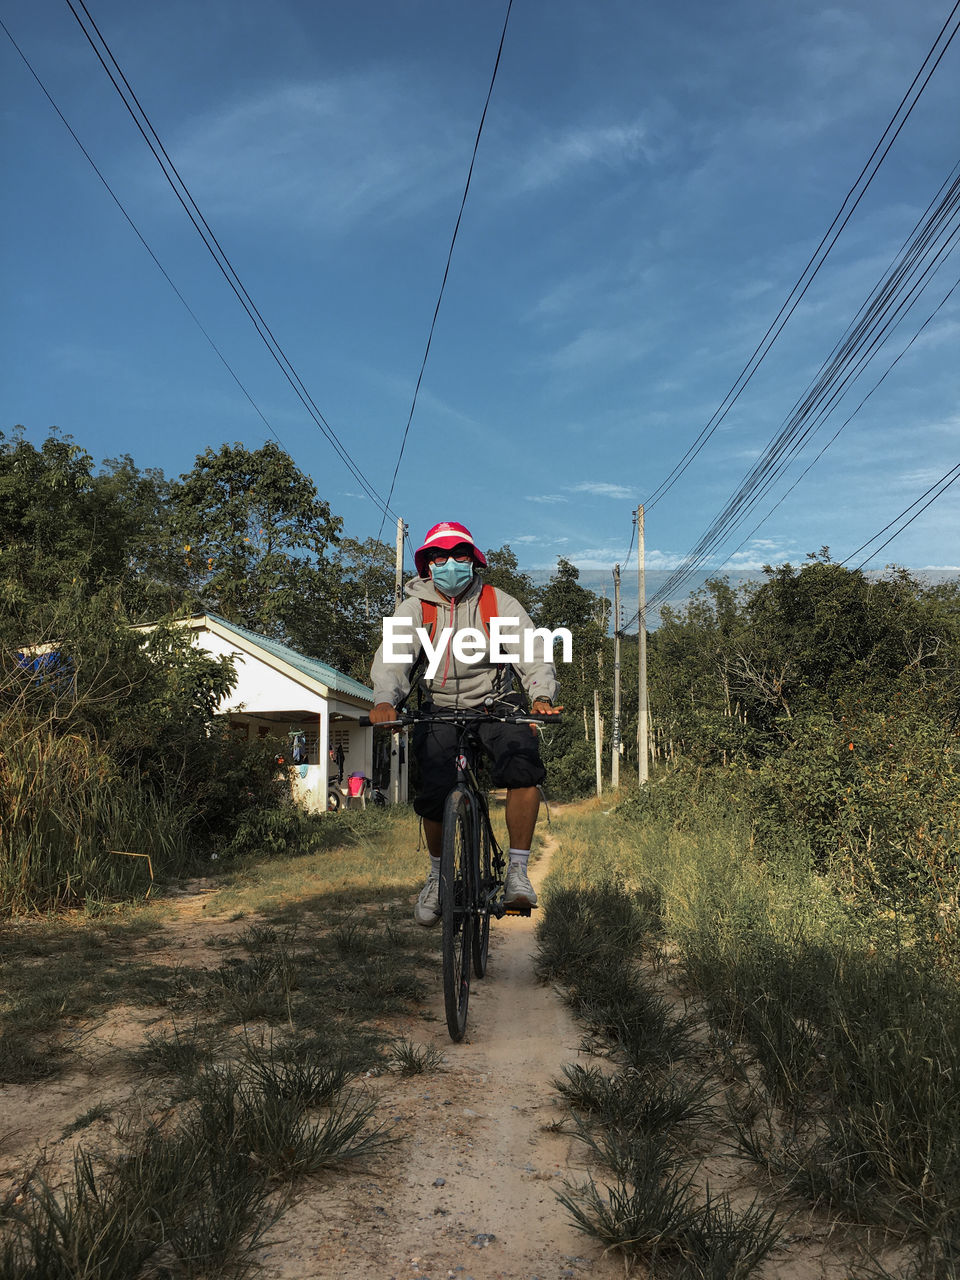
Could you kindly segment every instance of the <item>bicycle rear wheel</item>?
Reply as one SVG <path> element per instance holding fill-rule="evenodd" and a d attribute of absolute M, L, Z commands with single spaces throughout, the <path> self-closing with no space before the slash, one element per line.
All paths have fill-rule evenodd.
<path fill-rule="evenodd" d="M 447 798 L 444 814 L 440 878 L 440 892 L 442 931 L 442 960 L 445 1010 L 449 1034 L 454 1041 L 462 1040 L 466 1028 L 470 978 L 470 967 L 474 922 L 474 906 L 476 851 L 474 847 L 473 815 L 470 811 L 468 798 L 463 791 L 455 790 Z"/>
<path fill-rule="evenodd" d="M 491 916 L 490 909 L 490 900 L 494 885 L 494 876 L 492 864 L 491 838 L 487 824 L 481 815 L 479 824 L 478 889 L 476 895 L 478 910 L 474 923 L 472 940 L 474 973 L 479 979 L 485 976 L 488 958 Z"/>

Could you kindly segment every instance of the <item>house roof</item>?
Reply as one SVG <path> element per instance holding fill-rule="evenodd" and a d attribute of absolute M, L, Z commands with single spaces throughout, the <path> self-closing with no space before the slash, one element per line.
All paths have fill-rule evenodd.
<path fill-rule="evenodd" d="M 205 624 L 225 638 L 240 640 L 242 648 L 254 647 L 330 690 L 351 696 L 372 704 L 374 695 L 371 689 L 320 660 L 306 656 L 279 642 L 259 634 L 212 614 L 194 616 L 190 623 L 195 627 Z"/>

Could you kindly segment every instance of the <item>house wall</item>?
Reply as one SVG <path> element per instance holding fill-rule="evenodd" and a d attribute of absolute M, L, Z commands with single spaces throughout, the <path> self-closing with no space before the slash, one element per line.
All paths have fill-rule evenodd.
<path fill-rule="evenodd" d="M 337 759 L 330 759 L 329 751 L 342 745 L 344 752 L 342 791 L 346 794 L 348 777 L 355 771 L 372 777 L 372 731 L 348 720 L 328 721 L 327 716 L 308 719 L 304 718 L 281 724 L 242 712 L 230 715 L 231 727 L 249 740 L 268 739 L 276 753 L 284 755 L 290 771 L 291 788 L 295 798 L 311 810 L 326 811 L 329 779 L 338 773 Z M 308 760 L 304 763 L 292 763 L 290 733 L 302 732 L 307 736 Z M 346 804 L 347 795 L 342 793 L 342 802 Z"/>
<path fill-rule="evenodd" d="M 196 644 L 215 656 L 233 656 L 237 675 L 236 686 L 217 708 L 219 714 L 227 714 L 235 726 L 246 724 L 249 737 L 269 736 L 276 739 L 278 754 L 284 754 L 289 761 L 289 732 L 304 731 L 310 735 L 310 753 L 306 764 L 290 765 L 293 796 L 311 810 L 326 811 L 329 776 L 337 773 L 337 763 L 330 759 L 330 752 L 342 743 L 345 751 L 343 786 L 345 790 L 350 773 L 359 772 L 370 778 L 373 765 L 373 735 L 371 729 L 360 727 L 356 720 L 332 720 L 330 701 L 308 689 L 289 676 L 277 672 L 265 662 L 240 650 L 233 644 L 210 631 L 204 629 L 195 633 Z M 368 709 L 335 700 L 333 709 L 358 718 Z M 277 724 L 277 714 L 291 716 L 289 721 Z"/>
<path fill-rule="evenodd" d="M 326 710 L 326 703 L 323 697 L 298 684 L 289 677 L 278 672 L 261 660 L 243 653 L 232 644 L 211 632 L 205 630 L 197 635 L 197 643 L 206 651 L 216 656 L 234 656 L 238 682 L 229 696 L 217 707 L 220 714 L 241 710 L 251 715 L 275 712 L 314 711 L 319 715 Z"/>
<path fill-rule="evenodd" d="M 351 773 L 358 772 L 369 778 L 372 774 L 372 730 L 360 727 L 355 721 L 331 720 L 327 724 L 326 746 L 324 749 L 324 735 L 320 735 L 318 757 L 314 763 L 314 752 L 309 753 L 311 762 L 306 765 L 293 766 L 292 777 L 294 793 L 310 809 L 326 809 L 328 779 L 337 777 L 338 767 L 337 760 L 329 757 L 341 745 L 344 751 L 343 782 L 334 781 L 333 785 L 341 787 L 342 793 L 347 791 L 347 782 Z M 346 804 L 346 796 L 341 794 L 342 803 Z M 296 728 L 308 728 L 305 724 Z"/>

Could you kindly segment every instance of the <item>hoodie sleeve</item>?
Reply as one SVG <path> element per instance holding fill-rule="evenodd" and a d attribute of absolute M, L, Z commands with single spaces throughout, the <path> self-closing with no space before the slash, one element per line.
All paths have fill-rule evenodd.
<path fill-rule="evenodd" d="M 383 637 L 372 663 L 370 675 L 374 693 L 374 704 L 385 702 L 396 707 L 410 692 L 410 671 L 421 650 L 421 644 L 415 629 L 421 625 L 422 612 L 419 600 L 407 599 L 401 603 L 394 615 L 383 620 Z"/>
<path fill-rule="evenodd" d="M 533 622 L 523 607 L 514 597 L 497 588 L 498 604 L 498 616 L 505 618 L 517 618 L 519 623 L 519 657 L 511 662 L 531 703 L 538 697 L 543 696 L 555 702 L 558 690 L 555 665 L 550 658 L 550 651 L 543 637 L 550 637 L 550 630 L 540 629 L 538 633 Z M 524 661 L 525 647 L 532 641 L 533 661 Z"/>

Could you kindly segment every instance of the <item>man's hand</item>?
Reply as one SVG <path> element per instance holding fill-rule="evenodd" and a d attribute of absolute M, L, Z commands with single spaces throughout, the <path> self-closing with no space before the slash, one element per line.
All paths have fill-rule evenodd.
<path fill-rule="evenodd" d="M 376 704 L 369 713 L 369 718 L 371 725 L 381 724 L 391 722 L 397 720 L 397 712 L 395 708 L 392 704 L 385 702 L 381 702 Z"/>
<path fill-rule="evenodd" d="M 538 715 L 556 715 L 563 711 L 563 706 L 555 706 L 548 701 L 544 701 L 539 699 L 535 699 L 531 707 L 531 714 Z M 538 728 L 537 724 L 531 724 L 530 727 L 532 732 L 536 733 Z"/>

